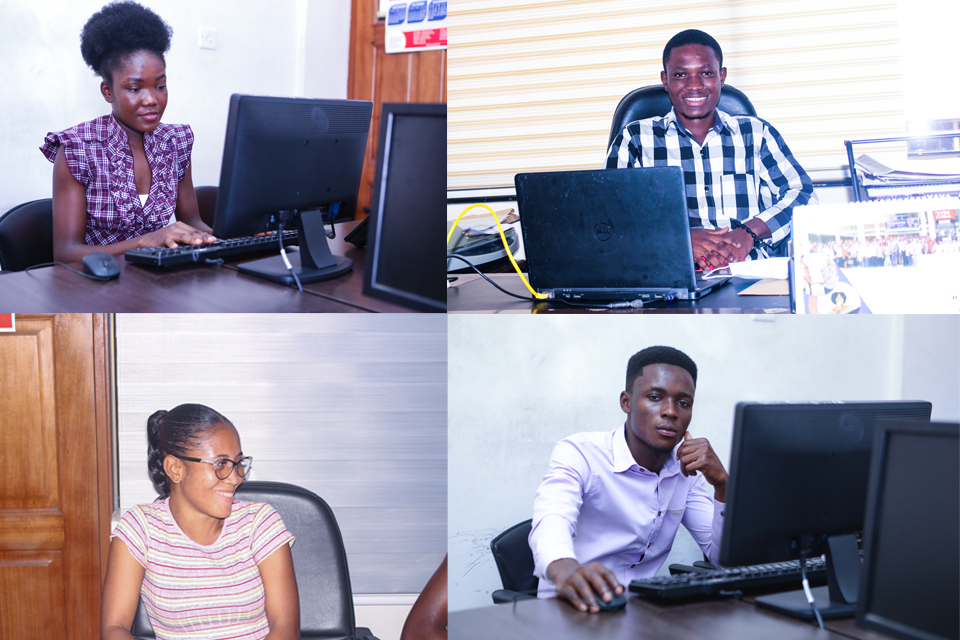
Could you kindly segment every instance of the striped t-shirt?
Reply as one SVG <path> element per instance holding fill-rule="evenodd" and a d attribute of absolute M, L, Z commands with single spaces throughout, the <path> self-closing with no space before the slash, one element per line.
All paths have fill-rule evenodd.
<path fill-rule="evenodd" d="M 199 545 L 183 533 L 171 514 L 168 498 L 150 504 L 134 506 L 123 515 L 113 534 L 124 542 L 132 555 L 145 569 L 141 596 L 158 639 L 254 640 L 265 637 L 269 631 L 264 604 L 264 591 L 258 564 L 285 543 L 292 545 L 294 538 L 274 508 L 267 504 L 234 501 L 231 515 L 225 519 L 219 538 L 211 545 Z"/>

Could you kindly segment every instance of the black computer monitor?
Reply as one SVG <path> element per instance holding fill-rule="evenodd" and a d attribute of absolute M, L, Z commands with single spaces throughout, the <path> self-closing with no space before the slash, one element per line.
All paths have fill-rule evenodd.
<path fill-rule="evenodd" d="M 813 589 L 819 611 L 824 618 L 854 616 L 860 561 L 856 535 L 862 530 L 873 435 L 877 419 L 888 418 L 929 422 L 932 404 L 921 401 L 886 401 L 880 402 L 768 403 L 740 403 L 736 405 L 729 477 L 726 493 L 725 519 L 719 559 L 726 566 L 770 563 L 825 554 L 828 586 Z M 815 617 L 802 590 L 756 598 L 757 604 L 808 620 Z"/>
<path fill-rule="evenodd" d="M 339 276 L 353 268 L 351 259 L 330 254 L 322 218 L 350 220 L 354 218 L 373 104 L 365 101 L 267 97 L 235 94 L 231 97 L 213 231 L 216 237 L 233 238 L 296 225 L 299 233 L 299 251 L 289 253 L 289 261 L 300 282 L 313 282 Z M 239 271 L 286 284 L 294 284 L 294 279 L 281 255 L 238 265 Z"/>
<path fill-rule="evenodd" d="M 444 224 L 446 217 L 446 104 L 382 104 L 375 182 L 369 221 L 364 293 L 376 297 L 423 311 L 446 311 Z"/>
<path fill-rule="evenodd" d="M 864 532 L 864 558 L 856 616 L 858 625 L 904 639 L 944 640 L 960 638 L 960 618 L 957 607 L 960 602 L 960 424 L 919 424 L 903 422 L 881 421 L 877 426 L 870 473 Z"/>

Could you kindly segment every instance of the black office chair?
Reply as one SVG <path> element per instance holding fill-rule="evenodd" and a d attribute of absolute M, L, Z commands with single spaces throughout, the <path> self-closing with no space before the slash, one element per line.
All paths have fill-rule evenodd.
<path fill-rule="evenodd" d="M 636 89 L 625 96 L 618 105 L 613 116 L 607 147 L 609 149 L 615 137 L 622 132 L 624 127 L 631 122 L 648 118 L 667 115 L 672 107 L 668 94 L 661 84 L 647 86 Z M 756 116 L 757 114 L 752 104 L 743 92 L 729 85 L 722 87 L 718 108 L 731 115 L 745 115 Z"/>
<path fill-rule="evenodd" d="M 236 496 L 244 501 L 268 503 L 278 511 L 286 527 L 296 538 L 292 552 L 300 599 L 301 639 L 318 638 L 326 640 L 376 640 L 368 628 L 356 628 L 352 593 L 346 557 L 340 532 L 335 516 L 327 503 L 314 493 L 297 486 L 280 482 L 248 481 L 240 485 Z M 139 640 L 154 640 L 155 636 L 141 599 L 131 632 Z"/>
<path fill-rule="evenodd" d="M 52 214 L 52 199 L 48 198 L 24 203 L 11 209 L 0 217 L 0 269 L 8 271 L 22 271 L 28 267 L 53 261 Z"/>
<path fill-rule="evenodd" d="M 493 539 L 490 545 L 504 589 L 495 591 L 492 595 L 494 603 L 498 604 L 536 597 L 539 580 L 534 574 L 534 559 L 528 543 L 532 520 L 528 519 L 507 529 Z"/>
<path fill-rule="evenodd" d="M 206 225 L 212 228 L 214 223 L 217 196 L 218 190 L 218 186 L 197 186 L 195 190 L 198 203 L 200 218 Z"/>

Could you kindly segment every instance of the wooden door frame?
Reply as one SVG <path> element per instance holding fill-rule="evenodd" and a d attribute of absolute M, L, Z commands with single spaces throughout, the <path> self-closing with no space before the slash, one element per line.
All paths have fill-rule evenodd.
<path fill-rule="evenodd" d="M 10 369 L 11 381 L 25 372 L 36 376 L 20 383 L 34 386 L 21 399 L 16 388 L 6 386 L 7 399 L 14 404 L 36 396 L 40 405 L 30 404 L 33 420 L 23 426 L 45 433 L 30 441 L 32 449 L 5 454 L 31 456 L 31 474 L 41 473 L 50 480 L 44 486 L 33 486 L 21 500 L 14 492 L 4 501 L 0 521 L 3 541 L 0 564 L 12 589 L 3 605 L 15 612 L 7 630 L 48 629 L 54 634 L 83 640 L 99 638 L 100 603 L 114 502 L 114 440 L 113 436 L 110 316 L 103 314 L 16 314 L 16 330 L 9 339 L 17 341 L 4 346 L 36 351 L 34 362 L 23 360 L 30 371 Z M 18 602 L 16 594 L 19 588 L 41 599 Z"/>
<path fill-rule="evenodd" d="M 389 64 L 377 69 L 377 50 L 383 50 L 385 23 L 377 18 L 378 0 L 351 0 L 351 28 L 347 98 L 372 101 L 373 108 L 358 202 L 358 218 L 364 216 L 360 207 L 369 206 L 372 195 L 380 125 L 381 102 L 446 102 L 446 51 L 419 51 L 385 54 L 405 62 L 405 84 L 400 84 L 403 96 L 389 91 L 385 99 L 383 87 L 378 86 Z M 438 83 L 434 71 L 440 71 Z"/>

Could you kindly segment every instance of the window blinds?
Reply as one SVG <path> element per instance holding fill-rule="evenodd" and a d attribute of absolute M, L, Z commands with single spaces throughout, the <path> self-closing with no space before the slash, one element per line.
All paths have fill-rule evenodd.
<path fill-rule="evenodd" d="M 840 179 L 848 174 L 843 140 L 905 135 L 897 3 L 866 0 L 746 0 L 697 2 L 670 0 L 558 0 L 459 0 L 450 15 L 448 131 L 448 189 L 511 186 L 517 172 L 600 168 L 604 157 L 612 114 L 621 97 L 636 87 L 660 83 L 662 48 L 670 37 L 686 28 L 699 28 L 715 36 L 723 49 L 728 83 L 747 93 L 759 115 L 779 130 L 798 159 L 815 180 Z"/>

